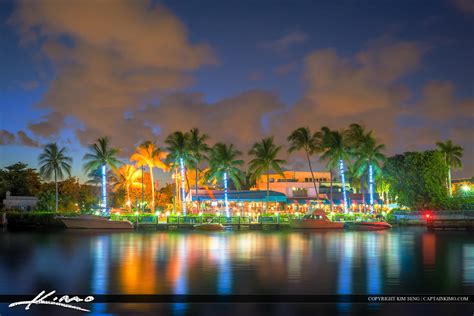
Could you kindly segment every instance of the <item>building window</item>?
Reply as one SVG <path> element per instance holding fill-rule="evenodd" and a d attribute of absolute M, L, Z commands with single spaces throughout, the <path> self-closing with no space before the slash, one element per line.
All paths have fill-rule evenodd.
<path fill-rule="evenodd" d="M 307 191 L 307 189 L 301 188 L 293 188 L 293 197 L 298 198 L 304 198 L 308 196 Z"/>

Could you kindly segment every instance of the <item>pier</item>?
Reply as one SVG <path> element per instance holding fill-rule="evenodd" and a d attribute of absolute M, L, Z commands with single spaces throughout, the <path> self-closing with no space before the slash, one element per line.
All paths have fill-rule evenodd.
<path fill-rule="evenodd" d="M 128 218 L 133 224 L 136 229 L 174 230 L 189 229 L 193 229 L 194 225 L 205 223 L 211 220 L 214 223 L 221 223 L 226 229 L 237 230 L 245 229 L 254 230 L 272 229 L 275 230 L 289 228 L 289 223 L 287 218 L 282 220 L 278 217 L 273 216 L 271 217 L 260 217 L 256 218 L 248 217 L 234 217 L 228 218 L 224 216 L 216 217 L 207 219 L 202 217 L 192 217 L 170 216 L 164 221 L 159 221 L 156 217 L 134 218 L 136 219 Z"/>
<path fill-rule="evenodd" d="M 473 217 L 468 219 L 434 219 L 428 220 L 426 225 L 427 225 L 428 230 L 432 231 L 443 230 L 467 230 L 469 231 L 474 230 L 474 221 Z"/>

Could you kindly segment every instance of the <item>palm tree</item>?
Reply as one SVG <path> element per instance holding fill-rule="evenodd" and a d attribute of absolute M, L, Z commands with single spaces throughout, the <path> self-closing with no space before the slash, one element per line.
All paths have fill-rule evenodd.
<path fill-rule="evenodd" d="M 266 174 L 266 189 L 267 193 L 265 211 L 268 212 L 269 194 L 269 178 L 270 170 L 272 170 L 283 176 L 284 176 L 283 171 L 281 165 L 286 164 L 286 160 L 278 159 L 277 156 L 282 147 L 275 145 L 273 141 L 273 137 L 268 137 L 263 139 L 259 142 L 255 143 L 248 154 L 256 157 L 249 162 L 249 172 L 252 179 L 258 179 L 261 175 Z"/>
<path fill-rule="evenodd" d="M 242 155 L 241 151 L 237 150 L 232 144 L 228 145 L 221 143 L 217 143 L 212 148 L 209 154 L 208 160 L 209 162 L 209 169 L 206 177 L 208 181 L 213 180 L 218 181 L 223 178 L 224 186 L 225 208 L 227 218 L 229 216 L 229 212 L 227 196 L 228 190 L 228 180 L 231 180 L 236 188 L 240 189 L 242 180 L 243 182 L 242 171 L 238 168 L 245 164 L 243 160 L 236 158 Z"/>
<path fill-rule="evenodd" d="M 342 184 L 343 197 L 344 201 L 344 210 L 346 214 L 348 211 L 347 197 L 345 185 L 344 164 L 345 161 L 349 161 L 349 147 L 345 135 L 346 131 L 332 131 L 327 127 L 322 127 L 320 132 L 317 134 L 317 138 L 320 139 L 321 146 L 323 153 L 320 158 L 321 161 L 327 161 L 327 166 L 331 173 L 331 209 L 332 207 L 332 191 L 333 193 L 332 184 L 332 170 L 337 167 L 339 167 L 340 176 Z"/>
<path fill-rule="evenodd" d="M 154 182 L 153 169 L 158 168 L 164 171 L 166 171 L 168 168 L 164 161 L 167 155 L 166 152 L 163 151 L 152 142 L 150 141 L 146 141 L 136 148 L 136 152 L 131 156 L 130 160 L 136 162 L 137 166 L 141 167 L 146 165 L 149 169 L 151 182 L 152 204 L 152 212 L 156 211 L 155 210 L 155 193 Z"/>
<path fill-rule="evenodd" d="M 448 167 L 448 174 L 447 183 L 449 195 L 452 196 L 451 168 L 457 169 L 462 167 L 462 163 L 461 159 L 463 156 L 463 147 L 453 144 L 451 140 L 447 140 L 446 142 L 437 142 L 438 150 L 442 152 L 445 156 L 445 160 Z"/>
<path fill-rule="evenodd" d="M 183 216 L 186 216 L 186 203 L 185 180 L 186 174 L 185 170 L 186 166 L 190 165 L 189 134 L 180 131 L 176 131 L 168 136 L 165 141 L 167 145 L 166 149 L 169 153 L 167 157 L 166 162 L 171 166 L 171 171 L 175 171 L 178 165 L 179 166 L 181 179 L 182 211 Z"/>
<path fill-rule="evenodd" d="M 124 189 L 126 193 L 127 197 L 127 207 L 129 211 L 131 211 L 130 188 L 134 187 L 138 187 L 142 184 L 138 180 L 141 176 L 140 170 L 137 170 L 133 165 L 125 164 L 117 168 L 113 168 L 113 172 L 114 190 L 120 189 Z"/>
<path fill-rule="evenodd" d="M 89 145 L 89 152 L 84 155 L 83 159 L 85 162 L 83 169 L 88 173 L 89 173 L 95 170 L 101 169 L 102 177 L 102 206 L 104 215 L 108 216 L 107 199 L 107 181 L 106 177 L 107 173 L 107 165 L 115 169 L 121 162 L 117 159 L 118 149 L 110 147 L 109 140 L 107 137 L 98 138 L 96 143 Z"/>
<path fill-rule="evenodd" d="M 58 212 L 58 179 L 62 181 L 65 172 L 69 177 L 71 176 L 72 162 L 72 158 L 66 155 L 66 147 L 58 148 L 57 143 L 50 143 L 45 146 L 42 153 L 38 157 L 40 167 L 39 172 L 42 177 L 49 181 L 54 174 L 55 188 L 55 211 Z"/>
<path fill-rule="evenodd" d="M 364 128 L 358 124 L 351 124 L 346 134 L 348 142 L 351 146 L 352 153 L 356 159 L 354 165 L 354 171 L 357 177 L 363 178 L 363 176 L 367 174 L 370 199 L 370 209 L 372 213 L 374 209 L 374 177 L 381 173 L 381 164 L 385 159 L 385 155 L 381 151 L 385 148 L 385 144 L 378 144 L 374 137 L 372 135 L 372 131 L 366 133 Z"/>
<path fill-rule="evenodd" d="M 210 148 L 206 143 L 206 140 L 210 137 L 206 134 L 201 134 L 197 128 L 193 128 L 189 133 L 189 143 L 190 159 L 194 165 L 195 173 L 195 191 L 197 204 L 199 209 L 198 183 L 199 181 L 199 164 L 206 158 L 205 154 L 209 152 Z"/>
<path fill-rule="evenodd" d="M 355 189 L 356 192 L 355 193 L 361 192 L 361 180 L 356 169 L 354 164 L 350 164 L 347 166 L 346 175 L 346 179 L 350 186 Z"/>
<path fill-rule="evenodd" d="M 288 150 L 289 154 L 295 151 L 304 150 L 307 160 L 311 174 L 312 180 L 314 187 L 316 195 L 316 199 L 319 200 L 319 190 L 314 177 L 310 156 L 317 152 L 319 149 L 318 139 L 317 134 L 311 134 L 311 133 L 308 127 L 302 127 L 297 129 L 290 134 L 287 139 L 290 143 L 290 147 Z"/>

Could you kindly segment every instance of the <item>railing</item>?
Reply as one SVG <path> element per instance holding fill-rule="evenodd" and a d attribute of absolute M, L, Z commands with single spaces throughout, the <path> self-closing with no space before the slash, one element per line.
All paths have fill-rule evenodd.
<path fill-rule="evenodd" d="M 288 224 L 291 220 L 302 218 L 304 214 L 281 214 L 277 215 L 273 214 L 265 214 L 257 216 L 235 216 L 227 217 L 223 215 L 218 216 L 210 214 L 196 215 L 189 215 L 185 216 L 179 215 L 166 215 L 162 214 L 158 215 L 148 214 L 111 214 L 111 220 L 128 220 L 135 224 L 174 224 L 178 225 L 187 224 L 197 224 L 209 222 L 218 223 L 225 225 L 237 225 L 260 224 L 264 225 L 281 224 Z M 362 213 L 350 213 L 346 214 L 338 213 L 328 214 L 328 218 L 333 221 L 348 221 L 365 220 L 373 217 L 373 215 Z"/>

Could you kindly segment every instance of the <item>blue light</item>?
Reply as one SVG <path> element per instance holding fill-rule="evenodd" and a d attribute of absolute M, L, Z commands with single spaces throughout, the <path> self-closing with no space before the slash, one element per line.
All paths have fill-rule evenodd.
<path fill-rule="evenodd" d="M 108 215 L 107 202 L 107 197 L 106 178 L 106 166 L 105 164 L 101 166 L 102 178 L 102 210 L 106 216 Z"/>
<path fill-rule="evenodd" d="M 369 185 L 370 203 L 370 212 L 373 213 L 374 211 L 374 204 L 373 187 L 373 167 L 371 163 L 369 166 Z"/>
<path fill-rule="evenodd" d="M 180 165 L 181 181 L 181 185 L 182 203 L 182 215 L 185 216 L 186 216 L 186 205 L 185 186 L 185 172 L 183 158 L 180 158 Z"/>
<path fill-rule="evenodd" d="M 344 213 L 348 213 L 347 202 L 347 197 L 345 183 L 344 164 L 343 160 L 341 159 L 340 158 L 339 164 L 340 170 L 340 174 L 342 185 L 343 195 Z"/>
<path fill-rule="evenodd" d="M 228 184 L 227 173 L 225 172 L 223 176 L 224 184 L 224 191 L 225 209 L 226 216 L 227 218 L 231 217 L 229 215 L 228 198 Z"/>

